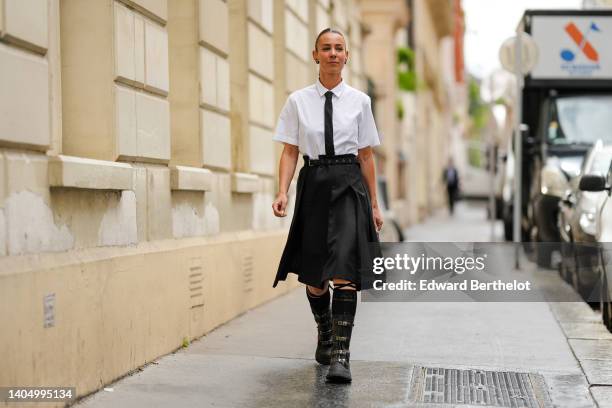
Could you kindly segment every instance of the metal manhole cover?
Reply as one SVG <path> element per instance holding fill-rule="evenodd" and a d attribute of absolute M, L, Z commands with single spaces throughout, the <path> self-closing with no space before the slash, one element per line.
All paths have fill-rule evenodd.
<path fill-rule="evenodd" d="M 414 366 L 408 398 L 410 402 L 444 405 L 448 404 L 487 407 L 543 408 L 552 407 L 543 376 L 538 374 L 507 371 L 491 371 L 472 369 L 455 369 Z"/>

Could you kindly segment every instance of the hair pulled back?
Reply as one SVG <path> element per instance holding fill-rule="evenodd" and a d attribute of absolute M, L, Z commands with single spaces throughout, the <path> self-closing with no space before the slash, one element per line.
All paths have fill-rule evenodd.
<path fill-rule="evenodd" d="M 336 29 L 333 29 L 328 27 L 328 28 L 323 29 L 318 35 L 316 38 L 315 43 L 315 50 L 319 51 L 318 50 L 318 42 L 320 38 L 323 34 L 329 33 L 333 33 L 338 34 L 342 37 L 346 45 L 346 40 L 343 33 L 340 31 Z"/>

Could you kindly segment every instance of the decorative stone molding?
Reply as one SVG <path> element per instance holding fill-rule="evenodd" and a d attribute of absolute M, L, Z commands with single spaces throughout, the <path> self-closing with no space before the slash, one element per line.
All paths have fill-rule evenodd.
<path fill-rule="evenodd" d="M 68 155 L 109 161 L 113 162 L 119 160 L 158 163 L 168 163 L 171 157 L 170 112 L 168 99 L 169 83 L 168 30 L 142 10 L 153 11 L 155 15 L 167 17 L 166 0 L 137 0 L 128 2 L 111 0 L 97 0 L 92 2 L 82 1 L 62 1 L 61 14 L 62 107 L 62 152 Z"/>
<path fill-rule="evenodd" d="M 237 193 L 255 193 L 259 191 L 260 187 L 260 180 L 259 176 L 253 174 L 239 173 L 233 173 L 231 179 L 232 188 L 232 192 Z"/>
<path fill-rule="evenodd" d="M 44 56 L 49 46 L 49 3 L 46 1 L 38 1 L 0 0 L 0 41 L 12 44 L 16 46 Z"/>
<path fill-rule="evenodd" d="M 184 166 L 174 166 L 170 168 L 170 186 L 172 190 L 203 191 L 211 191 L 213 173 L 209 170 L 200 168 Z"/>
<path fill-rule="evenodd" d="M 133 176 L 134 170 L 130 164 L 75 157 L 71 156 L 58 155 L 50 158 L 48 171 L 49 183 L 50 187 L 64 187 L 86 189 L 111 190 L 133 190 Z"/>
<path fill-rule="evenodd" d="M 139 12 L 162 25 L 166 25 L 168 17 L 168 7 L 167 0 L 118 0 L 121 2 L 133 8 Z"/>
<path fill-rule="evenodd" d="M 45 57 L 33 55 L 18 48 L 5 45 L 0 42 L 0 65 L 2 69 L 0 75 L 0 111 L 2 115 L 0 122 L 0 144 L 44 151 L 48 148 L 50 141 L 51 120 L 49 106 L 49 64 Z"/>

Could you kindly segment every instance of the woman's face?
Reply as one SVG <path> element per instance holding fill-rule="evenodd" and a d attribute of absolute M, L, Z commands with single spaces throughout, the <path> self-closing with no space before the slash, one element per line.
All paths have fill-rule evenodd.
<path fill-rule="evenodd" d="M 319 60 L 320 70 L 321 72 L 333 74 L 341 72 L 348 58 L 348 52 L 346 49 L 344 38 L 339 34 L 331 32 L 328 32 L 320 36 L 317 47 L 313 52 L 313 57 L 315 61 Z"/>

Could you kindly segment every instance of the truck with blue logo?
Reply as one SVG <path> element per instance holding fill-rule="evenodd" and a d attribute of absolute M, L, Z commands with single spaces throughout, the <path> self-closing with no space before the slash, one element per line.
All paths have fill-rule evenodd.
<path fill-rule="evenodd" d="M 564 200 L 569 191 L 571 178 L 578 175 L 584 154 L 599 139 L 605 144 L 612 144 L 612 10 L 526 10 L 518 29 L 529 34 L 537 46 L 537 61 L 530 73 L 524 76 L 522 95 L 522 181 L 521 229 L 523 241 L 551 243 L 532 245 L 539 266 L 550 267 L 552 254 L 561 239 L 557 221 L 560 200 Z M 512 205 L 512 201 L 506 201 L 504 208 L 505 225 L 511 229 Z"/>

